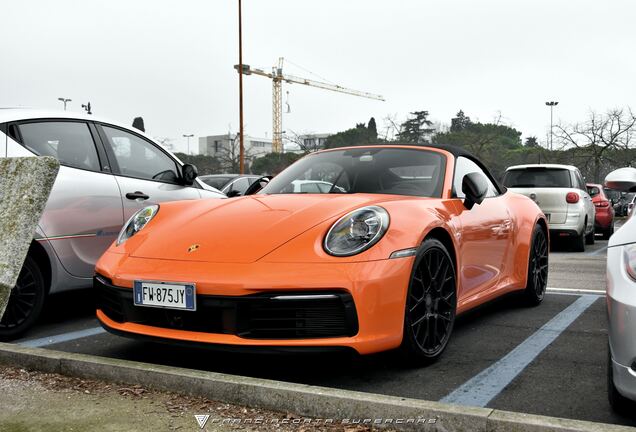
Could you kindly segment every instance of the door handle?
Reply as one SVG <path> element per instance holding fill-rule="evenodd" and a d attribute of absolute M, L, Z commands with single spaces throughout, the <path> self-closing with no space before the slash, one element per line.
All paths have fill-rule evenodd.
<path fill-rule="evenodd" d="M 136 191 L 131 193 L 130 192 L 125 195 L 127 199 L 134 200 L 140 199 L 142 200 L 146 200 L 150 198 L 149 196 L 140 191 Z"/>

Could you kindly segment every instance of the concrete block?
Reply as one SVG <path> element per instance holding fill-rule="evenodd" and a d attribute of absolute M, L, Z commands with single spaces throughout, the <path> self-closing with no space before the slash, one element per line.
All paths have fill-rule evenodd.
<path fill-rule="evenodd" d="M 0 158 L 0 319 L 4 313 L 9 297 L 10 291 L 15 285 L 26 256 L 36 228 L 45 207 L 59 169 L 59 164 L 56 158 L 46 157 Z"/>
<path fill-rule="evenodd" d="M 488 431 L 491 432 L 623 432 L 634 431 L 634 428 L 626 426 L 605 424 L 578 420 L 551 417 L 522 413 L 494 410 L 488 420 Z"/>
<path fill-rule="evenodd" d="M 82 378 L 98 379 L 116 383 L 137 384 L 149 388 L 205 397 L 217 401 L 317 418 L 352 419 L 351 428 L 355 427 L 354 421 L 369 419 L 368 425 L 402 431 L 447 432 L 453 431 L 494 432 L 625 432 L 635 429 L 623 426 L 503 411 L 484 408 L 463 406 L 391 396 L 231 375 L 80 354 L 62 352 L 0 343 L 0 364 L 62 374 Z M 436 420 L 432 423 L 427 421 L 398 423 L 399 419 Z M 383 420 L 379 425 L 375 420 Z"/>
<path fill-rule="evenodd" d="M 3 365 L 22 368 L 30 370 L 35 370 L 48 373 L 61 373 L 60 367 L 61 359 L 66 355 L 64 353 L 36 348 L 22 347 L 14 344 L 4 343 L 0 343 L 0 364 Z"/>

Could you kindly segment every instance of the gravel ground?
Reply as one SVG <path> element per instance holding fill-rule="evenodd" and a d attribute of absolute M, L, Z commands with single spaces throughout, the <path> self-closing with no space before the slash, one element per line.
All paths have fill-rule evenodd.
<path fill-rule="evenodd" d="M 216 402 L 202 398 L 151 390 L 138 386 L 129 386 L 30 371 L 0 366 L 0 391 L 4 396 L 0 397 L 0 429 L 4 432 L 47 431 L 71 431 L 75 432 L 94 431 L 219 431 L 224 430 L 300 432 L 324 431 L 329 432 L 364 432 L 373 430 L 363 425 L 321 424 L 307 424 L 310 420 L 288 414 L 248 408 Z M 200 429 L 194 415 L 211 415 L 204 429 Z"/>

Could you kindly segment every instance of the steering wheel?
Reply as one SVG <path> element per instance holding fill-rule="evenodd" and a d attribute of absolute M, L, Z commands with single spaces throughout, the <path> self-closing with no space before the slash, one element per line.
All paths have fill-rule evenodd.
<path fill-rule="evenodd" d="M 265 176 L 261 177 L 251 184 L 245 191 L 243 195 L 244 196 L 251 195 L 256 193 L 266 186 L 273 177 L 268 175 L 269 176 Z"/>

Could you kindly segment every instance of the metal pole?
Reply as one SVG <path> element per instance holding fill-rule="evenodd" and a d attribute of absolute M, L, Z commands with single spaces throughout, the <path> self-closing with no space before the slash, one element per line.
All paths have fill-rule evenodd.
<path fill-rule="evenodd" d="M 550 133 L 550 151 L 553 151 L 553 109 L 554 105 L 551 104 L 550 107 L 551 128 Z"/>
<path fill-rule="evenodd" d="M 554 106 L 558 105 L 559 101 L 549 101 L 544 103 L 550 107 L 550 151 L 553 151 L 553 110 Z"/>
<path fill-rule="evenodd" d="M 69 98 L 58 98 L 59 101 L 63 102 L 64 110 L 65 112 L 67 109 L 67 103 L 71 101 L 73 101 Z"/>
<path fill-rule="evenodd" d="M 239 122 L 240 156 L 239 168 L 240 174 L 244 174 L 244 135 L 243 112 L 243 74 L 242 51 L 242 11 L 241 0 L 238 0 L 238 4 L 239 12 L 238 10 L 239 24 L 239 114 L 240 118 Z"/>
<path fill-rule="evenodd" d="M 190 145 L 189 147 L 190 138 L 194 136 L 194 134 L 183 134 L 183 138 L 184 136 L 187 140 L 187 154 L 190 155 Z"/>

